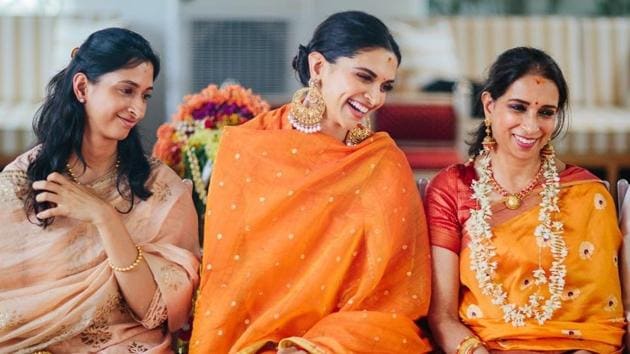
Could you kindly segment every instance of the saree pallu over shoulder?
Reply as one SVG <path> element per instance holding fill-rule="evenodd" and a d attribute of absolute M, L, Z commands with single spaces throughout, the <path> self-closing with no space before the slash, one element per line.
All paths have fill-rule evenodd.
<path fill-rule="evenodd" d="M 243 126 L 225 129 L 221 142 L 208 195 L 205 229 L 203 272 L 190 349 L 192 353 L 258 353 L 273 347 L 298 346 L 310 353 L 418 353 L 430 350 L 428 343 L 419 333 L 412 320 L 427 314 L 430 291 L 430 277 L 428 239 L 422 206 L 408 165 L 403 155 L 386 134 L 378 133 L 357 146 L 349 147 L 324 134 L 308 135 L 292 130 L 286 121 L 287 106 L 258 117 Z"/>
<path fill-rule="evenodd" d="M 583 349 L 601 353 L 612 353 L 619 349 L 625 326 L 617 257 L 622 238 L 617 225 L 615 204 L 603 183 L 585 170 L 577 167 L 569 167 L 560 174 L 561 182 L 559 205 L 560 212 L 552 216 L 564 224 L 563 238 L 569 251 L 564 263 L 567 271 L 563 292 L 561 308 L 555 311 L 552 318 L 541 325 L 533 319 L 527 320 L 524 327 L 516 327 L 505 322 L 502 309 L 492 303 L 492 298 L 481 293 L 471 263 L 467 229 L 468 216 L 463 210 L 477 207 L 469 199 L 470 182 L 475 178 L 473 167 L 460 167 L 443 172 L 428 191 L 428 208 L 435 207 L 448 216 L 441 218 L 436 214 L 429 216 L 432 236 L 437 235 L 434 245 L 457 251 L 460 258 L 460 300 L 459 315 L 462 321 L 486 342 L 492 350 L 568 350 Z M 552 259 L 549 248 L 538 249 L 534 232 L 539 223 L 539 190 L 534 190 L 517 211 L 507 209 L 502 203 L 493 204 L 491 225 L 498 264 L 496 282 L 502 285 L 508 295 L 507 304 L 526 305 L 531 295 L 538 294 L 548 299 L 550 293 L 546 284 L 537 285 L 532 275 L 541 260 L 542 269 L 549 270 Z M 461 246 L 454 245 L 450 239 L 456 235 L 461 239 Z"/>
<path fill-rule="evenodd" d="M 199 252 L 195 212 L 189 187 L 167 167 L 153 160 L 151 176 L 147 185 L 154 195 L 144 202 L 136 199 L 132 212 L 120 215 L 134 241 L 142 247 L 145 259 L 159 285 L 145 319 L 135 319 L 120 293 L 114 274 L 110 268 L 96 228 L 89 224 L 60 216 L 45 230 L 27 220 L 23 205 L 23 191 L 29 184 L 24 170 L 28 165 L 28 152 L 0 173 L 0 258 L 0 353 L 30 353 L 40 350 L 47 350 L 56 353 L 97 352 L 129 352 L 170 353 L 170 340 L 163 327 L 173 330 L 180 327 L 188 316 L 193 289 L 198 280 L 197 272 Z M 120 210 L 128 210 L 129 204 L 116 191 L 114 174 L 103 178 L 87 186 L 97 195 Z"/>

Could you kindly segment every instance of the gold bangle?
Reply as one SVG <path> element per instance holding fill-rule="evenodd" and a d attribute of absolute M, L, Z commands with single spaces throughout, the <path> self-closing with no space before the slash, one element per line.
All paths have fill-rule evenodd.
<path fill-rule="evenodd" d="M 456 348 L 456 353 L 459 354 L 472 354 L 474 350 L 475 349 L 482 345 L 483 345 L 483 343 L 477 336 L 473 335 L 468 335 L 470 336 L 467 336 L 460 342 Z"/>
<path fill-rule="evenodd" d="M 136 246 L 137 251 L 137 255 L 133 263 L 130 265 L 126 267 L 119 267 L 115 266 L 108 260 L 109 265 L 112 270 L 119 272 L 127 272 L 132 270 L 141 262 L 143 258 L 143 254 L 142 250 L 140 246 Z"/>

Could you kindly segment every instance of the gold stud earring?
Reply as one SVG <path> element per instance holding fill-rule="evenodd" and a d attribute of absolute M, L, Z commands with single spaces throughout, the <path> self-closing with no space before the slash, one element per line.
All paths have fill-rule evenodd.
<path fill-rule="evenodd" d="M 293 127 L 299 131 L 306 133 L 313 133 L 321 131 L 321 123 L 325 110 L 325 104 L 321 93 L 318 86 L 319 84 L 318 80 L 312 79 L 309 82 L 309 86 L 296 91 L 292 98 L 291 107 L 288 118 Z"/>

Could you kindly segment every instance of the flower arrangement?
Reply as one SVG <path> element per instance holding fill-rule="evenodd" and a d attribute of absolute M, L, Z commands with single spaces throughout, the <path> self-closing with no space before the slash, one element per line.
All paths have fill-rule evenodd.
<path fill-rule="evenodd" d="M 177 111 L 172 117 L 172 121 L 161 125 L 157 132 L 157 141 L 153 149 L 153 156 L 161 160 L 176 171 L 183 178 L 190 178 L 193 183 L 195 205 L 200 216 L 204 216 L 207 184 L 210 178 L 213 163 L 215 159 L 222 128 L 229 125 L 238 125 L 247 121 L 259 114 L 269 110 L 269 104 L 249 90 L 239 85 L 231 84 L 220 86 L 211 84 L 198 93 L 185 96 Z"/>

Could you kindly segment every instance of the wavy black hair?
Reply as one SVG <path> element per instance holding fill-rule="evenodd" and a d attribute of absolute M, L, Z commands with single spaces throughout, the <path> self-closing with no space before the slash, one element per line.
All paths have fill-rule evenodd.
<path fill-rule="evenodd" d="M 299 45 L 298 54 L 293 58 L 292 66 L 297 73 L 300 81 L 304 86 L 308 85 L 310 74 L 308 62 L 308 54 L 314 51 L 321 53 L 329 63 L 334 63 L 338 57 L 352 57 L 361 52 L 370 49 L 382 48 L 394 53 L 400 66 L 401 56 L 399 47 L 385 24 L 376 17 L 361 11 L 347 11 L 333 14 L 325 20 L 316 28 L 310 41 L 307 46 Z"/>
<path fill-rule="evenodd" d="M 52 172 L 63 172 L 70 156 L 73 152 L 85 166 L 85 161 L 81 151 L 86 117 L 84 106 L 78 101 L 73 89 L 73 77 L 78 73 L 83 73 L 91 83 L 96 83 L 102 75 L 124 68 L 132 68 L 143 63 L 150 63 L 153 67 L 153 80 L 157 78 L 160 68 L 160 61 L 147 40 L 137 33 L 123 28 L 107 28 L 91 34 L 78 49 L 73 51 L 73 56 L 68 66 L 55 75 L 48 83 L 44 102 L 35 115 L 33 122 L 33 128 L 40 148 L 36 157 L 28 166 L 27 173 L 29 184 L 25 199 L 24 208 L 28 217 L 51 207 L 50 203 L 40 203 L 35 200 L 36 192 L 30 187 L 32 182 L 45 179 Z M 128 213 L 133 209 L 135 196 L 144 201 L 152 195 L 145 185 L 150 175 L 151 166 L 143 149 L 137 127 L 133 127 L 125 139 L 118 142 L 118 151 L 119 165 L 117 170 L 116 187 L 121 196 L 130 203 L 129 209 L 120 213 Z M 38 219 L 37 224 L 45 228 L 53 222 L 54 218 Z"/>
<path fill-rule="evenodd" d="M 539 75 L 554 82 L 558 90 L 559 95 L 558 104 L 558 121 L 551 138 L 555 138 L 560 135 L 565 128 L 566 124 L 566 113 L 568 105 L 569 91 L 567 84 L 560 68 L 553 58 L 543 51 L 539 49 L 528 47 L 515 47 L 500 54 L 489 70 L 488 78 L 481 92 L 488 91 L 493 100 L 495 100 L 502 96 L 514 82 L 524 76 L 531 74 Z M 486 134 L 484 122 L 481 122 L 478 128 L 473 135 L 473 139 L 469 144 L 469 148 L 468 153 L 471 158 L 477 155 L 483 150 L 482 142 Z M 480 100 L 479 96 L 476 100 Z"/>

